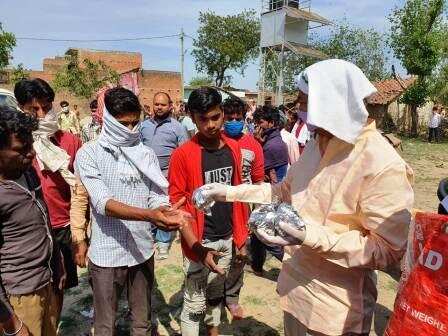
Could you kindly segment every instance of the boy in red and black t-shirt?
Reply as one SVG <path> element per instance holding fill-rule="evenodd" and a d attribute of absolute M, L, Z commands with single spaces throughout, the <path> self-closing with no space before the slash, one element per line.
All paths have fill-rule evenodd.
<path fill-rule="evenodd" d="M 263 183 L 264 179 L 264 160 L 263 149 L 259 142 L 250 134 L 244 134 L 245 119 L 248 106 L 240 99 L 236 97 L 227 99 L 223 102 L 222 107 L 224 114 L 224 131 L 227 136 L 237 141 L 241 148 L 243 163 L 243 183 L 250 184 L 256 184 Z M 239 319 L 243 318 L 243 310 L 239 303 L 239 294 L 243 284 L 244 268 L 247 258 L 245 249 L 239 253 L 235 253 L 226 282 L 225 295 L 225 302 L 234 319 Z"/>
<path fill-rule="evenodd" d="M 243 250 L 247 237 L 247 207 L 240 203 L 216 203 L 208 214 L 196 209 L 191 202 L 192 192 L 207 183 L 220 183 L 230 185 L 242 184 L 241 149 L 238 142 L 224 135 L 221 131 L 224 120 L 224 114 L 221 108 L 221 94 L 213 88 L 200 88 L 191 93 L 188 103 L 188 110 L 198 128 L 198 134 L 173 152 L 168 173 L 170 200 L 175 202 L 185 197 L 187 201 L 183 208 L 193 216 L 191 225 L 180 230 L 182 237 L 182 245 L 184 256 L 185 282 L 184 301 L 181 316 L 182 336 L 199 335 L 199 325 L 202 317 L 207 327 L 208 335 L 218 335 L 218 327 L 220 323 L 221 305 L 224 298 L 224 285 L 226 274 L 230 268 L 234 245 L 237 252 Z"/>

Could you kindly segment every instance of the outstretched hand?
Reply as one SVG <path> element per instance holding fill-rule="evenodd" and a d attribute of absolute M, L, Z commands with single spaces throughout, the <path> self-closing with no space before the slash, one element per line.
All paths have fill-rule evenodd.
<path fill-rule="evenodd" d="M 152 216 L 151 221 L 159 228 L 165 231 L 174 231 L 179 229 L 189 224 L 191 219 L 191 215 L 184 211 L 179 209 L 185 202 L 187 198 L 184 197 L 171 207 L 161 207 L 152 211 Z"/>
<path fill-rule="evenodd" d="M 194 252 L 198 255 L 200 261 L 211 271 L 220 275 L 225 275 L 225 273 L 223 269 L 216 264 L 215 259 L 222 256 L 222 253 L 219 252 L 210 248 L 204 246 L 198 243 L 196 243 L 192 248 Z"/>

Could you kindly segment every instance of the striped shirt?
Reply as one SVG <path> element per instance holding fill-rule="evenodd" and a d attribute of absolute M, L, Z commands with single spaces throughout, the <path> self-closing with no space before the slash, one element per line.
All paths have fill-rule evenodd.
<path fill-rule="evenodd" d="M 88 192 L 92 215 L 92 230 L 91 243 L 88 255 L 90 260 L 96 265 L 103 267 L 111 267 L 134 266 L 146 261 L 154 254 L 153 239 L 151 232 L 152 224 L 147 222 L 122 220 L 106 216 L 106 204 L 110 199 L 132 206 L 142 208 L 155 208 L 169 204 L 166 194 L 155 184 L 151 180 L 144 176 L 121 155 L 117 157 L 108 149 L 103 147 L 97 142 L 89 142 L 78 152 L 75 164 L 76 170 Z M 149 160 L 157 161 L 155 153 Z"/>

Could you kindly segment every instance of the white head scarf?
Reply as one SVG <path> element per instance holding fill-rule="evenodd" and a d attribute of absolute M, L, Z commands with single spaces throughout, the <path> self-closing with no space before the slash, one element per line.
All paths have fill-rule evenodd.
<path fill-rule="evenodd" d="M 297 85 L 300 90 L 308 95 L 308 103 L 307 124 L 313 125 L 320 128 L 324 129 L 336 137 L 348 143 L 354 144 L 360 134 L 368 118 L 368 113 L 363 100 L 377 91 L 364 74 L 358 67 L 351 63 L 343 60 L 332 59 L 316 63 L 305 69 L 297 78 Z"/>
<path fill-rule="evenodd" d="M 135 168 L 142 174 L 152 181 L 163 190 L 168 189 L 168 182 L 161 172 L 157 158 L 153 150 L 142 144 L 140 136 L 140 122 L 132 131 L 120 123 L 107 111 L 106 107 L 104 107 L 103 120 L 103 125 L 101 133 L 97 141 L 101 146 L 110 150 L 118 157 L 123 156 L 128 163 Z"/>
<path fill-rule="evenodd" d="M 70 156 L 66 151 L 52 143 L 50 139 L 58 130 L 57 114 L 53 108 L 47 113 L 45 117 L 39 120 L 39 129 L 33 132 L 33 147 L 36 152 L 36 157 L 40 170 L 49 170 L 53 172 L 59 171 L 61 175 L 68 184 L 73 187 L 76 181 L 75 177 L 68 168 L 70 161 Z"/>

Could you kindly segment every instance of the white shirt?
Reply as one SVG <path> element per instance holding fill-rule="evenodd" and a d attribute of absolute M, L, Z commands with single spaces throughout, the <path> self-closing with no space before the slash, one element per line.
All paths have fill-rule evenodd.
<path fill-rule="evenodd" d="M 289 165 L 291 165 L 296 162 L 299 158 L 300 157 L 300 153 L 299 146 L 297 140 L 293 134 L 288 132 L 284 129 L 282 129 L 280 133 L 283 141 L 287 146 L 288 147 Z"/>
<path fill-rule="evenodd" d="M 298 137 L 297 135 L 297 139 L 298 143 L 302 146 L 305 146 L 307 142 L 311 139 L 311 134 L 306 124 L 304 124 L 300 131 Z M 297 130 L 299 126 L 299 122 L 297 122 L 294 126 L 291 133 L 294 135 L 297 133 Z"/>
<path fill-rule="evenodd" d="M 440 126 L 441 122 L 441 115 L 438 113 L 432 113 L 428 124 L 429 128 L 438 128 Z"/>

